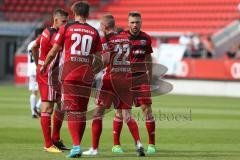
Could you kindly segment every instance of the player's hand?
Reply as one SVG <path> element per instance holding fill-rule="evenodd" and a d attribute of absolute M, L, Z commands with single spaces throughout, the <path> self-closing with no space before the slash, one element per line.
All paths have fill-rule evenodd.
<path fill-rule="evenodd" d="M 44 65 L 40 68 L 40 73 L 43 74 L 45 73 L 47 67 Z"/>

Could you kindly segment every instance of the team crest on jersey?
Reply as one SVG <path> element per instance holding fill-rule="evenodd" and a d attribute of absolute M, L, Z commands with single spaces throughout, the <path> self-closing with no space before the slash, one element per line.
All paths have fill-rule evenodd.
<path fill-rule="evenodd" d="M 140 40 L 141 45 L 146 45 L 146 40 Z"/>

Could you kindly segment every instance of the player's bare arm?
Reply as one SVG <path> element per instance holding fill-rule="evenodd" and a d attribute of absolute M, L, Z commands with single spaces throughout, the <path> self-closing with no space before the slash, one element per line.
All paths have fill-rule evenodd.
<path fill-rule="evenodd" d="M 41 68 L 40 71 L 42 75 L 46 70 L 47 66 L 50 64 L 57 54 L 61 49 L 61 46 L 57 45 L 59 44 L 54 44 L 52 48 L 49 52 L 45 60 L 44 64 Z"/>
<path fill-rule="evenodd" d="M 146 65 L 148 72 L 149 77 L 150 79 L 150 83 L 152 79 L 152 59 L 151 54 L 147 54 L 146 57 L 146 63 L 147 61 Z"/>
<path fill-rule="evenodd" d="M 94 74 L 96 74 L 102 70 L 104 66 L 103 58 L 101 54 L 101 52 L 96 52 L 93 63 L 93 70 Z"/>
<path fill-rule="evenodd" d="M 38 59 L 39 55 L 38 50 L 40 46 L 39 44 L 35 43 L 34 44 L 31 50 L 32 51 L 32 55 L 34 58 L 34 60 L 37 67 L 38 64 Z"/>
<path fill-rule="evenodd" d="M 110 62 L 110 58 L 111 52 L 107 52 L 102 55 L 102 59 L 104 67 L 105 68 L 107 64 L 111 63 Z"/>

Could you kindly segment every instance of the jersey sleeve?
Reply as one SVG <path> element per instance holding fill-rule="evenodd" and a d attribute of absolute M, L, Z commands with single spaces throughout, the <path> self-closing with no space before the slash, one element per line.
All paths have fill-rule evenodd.
<path fill-rule="evenodd" d="M 57 34 L 56 32 L 53 36 L 53 37 L 50 42 L 52 46 L 54 45 L 55 41 L 55 39 Z"/>
<path fill-rule="evenodd" d="M 152 44 L 151 38 L 148 34 L 147 36 L 148 41 L 147 39 L 147 41 L 146 54 L 150 54 L 153 53 Z"/>
<path fill-rule="evenodd" d="M 53 43 L 54 45 L 55 43 L 61 46 L 63 46 L 64 40 L 64 36 L 65 32 L 64 34 L 65 30 L 65 25 L 63 26 L 61 26 L 58 32 L 54 38 Z"/>

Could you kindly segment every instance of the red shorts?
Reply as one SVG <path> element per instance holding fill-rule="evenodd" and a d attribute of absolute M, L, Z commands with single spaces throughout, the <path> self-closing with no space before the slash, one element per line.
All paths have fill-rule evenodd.
<path fill-rule="evenodd" d="M 39 88 L 40 93 L 41 101 L 45 102 L 43 101 L 59 102 L 61 99 L 61 85 L 57 78 L 53 79 L 52 77 L 50 78 L 47 76 L 43 76 L 38 74 L 37 76 L 37 80 L 39 87 Z"/>
<path fill-rule="evenodd" d="M 61 100 L 61 93 L 55 89 L 57 87 L 48 85 L 42 83 L 38 83 L 39 87 L 40 94 L 41 100 L 42 101 L 58 102 Z"/>
<path fill-rule="evenodd" d="M 118 82 L 119 85 L 114 87 L 114 83 L 113 83 L 109 80 L 105 80 L 103 79 L 101 83 L 95 99 L 97 105 L 101 107 L 104 107 L 108 109 L 110 108 L 113 103 L 115 109 L 131 109 L 132 107 L 133 101 L 132 96 L 132 92 L 130 91 L 130 87 L 126 87 L 129 85 L 132 85 L 130 84 L 123 85 L 119 84 L 122 82 Z"/>
<path fill-rule="evenodd" d="M 63 81 L 62 86 L 62 101 L 63 105 L 62 106 L 64 111 L 73 111 L 86 112 L 89 100 L 90 95 L 91 93 L 91 89 L 92 85 L 91 84 L 87 84 L 80 81 Z"/>
<path fill-rule="evenodd" d="M 151 93 L 151 88 L 149 80 L 149 77 L 147 73 L 141 73 L 139 74 L 133 75 L 133 98 L 135 106 L 138 107 L 142 105 L 147 105 L 152 104 Z"/>
<path fill-rule="evenodd" d="M 37 75 L 36 77 L 39 87 L 41 98 L 42 101 L 47 101 L 60 102 L 61 100 L 61 84 L 58 77 L 59 75 L 59 61 L 58 57 L 56 57 L 53 62 L 49 65 L 45 73 L 43 74 L 40 73 L 40 71 L 41 65 L 38 66 L 37 71 Z"/>

